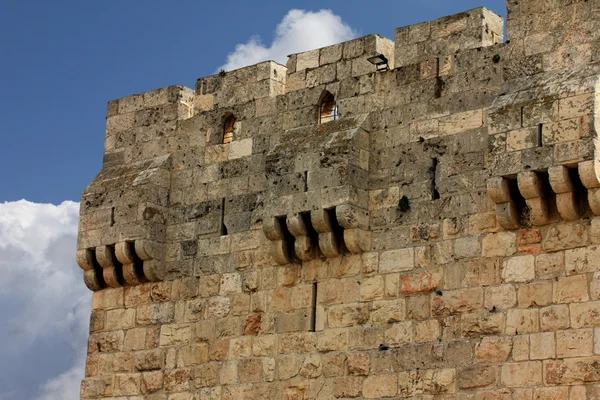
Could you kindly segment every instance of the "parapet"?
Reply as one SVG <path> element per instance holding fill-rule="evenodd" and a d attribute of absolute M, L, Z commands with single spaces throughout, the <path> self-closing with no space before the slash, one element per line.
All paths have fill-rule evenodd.
<path fill-rule="evenodd" d="M 289 92 L 335 82 L 350 77 L 356 77 L 374 72 L 373 64 L 367 62 L 368 57 L 382 53 L 388 60 L 390 70 L 394 68 L 394 45 L 392 41 L 384 37 L 372 34 L 357 39 L 334 45 L 301 53 L 293 54 L 289 56 L 287 67 L 288 80 L 285 92 Z"/>
<path fill-rule="evenodd" d="M 254 65 L 227 72 L 223 71 L 217 74 L 197 80 L 194 105 L 195 112 L 202 112 L 211 110 L 216 107 L 227 107 L 267 97 L 274 97 L 285 92 L 286 78 L 286 67 L 272 61 L 267 61 Z"/>
<path fill-rule="evenodd" d="M 504 22 L 502 17 L 487 9 L 482 7 L 429 22 L 425 22 L 397 29 L 395 35 L 395 63 L 397 67 L 412 64 L 432 58 L 455 54 L 461 51 L 494 45 L 502 42 L 504 33 Z"/>

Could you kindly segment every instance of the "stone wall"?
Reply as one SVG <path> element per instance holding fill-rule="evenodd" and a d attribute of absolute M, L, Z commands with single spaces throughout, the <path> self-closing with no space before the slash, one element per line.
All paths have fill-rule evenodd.
<path fill-rule="evenodd" d="M 503 43 L 503 20 L 487 9 L 479 9 L 397 30 L 395 42 L 375 35 L 291 56 L 286 67 L 270 61 L 197 80 L 196 90 L 175 86 L 109 102 L 104 169 L 82 195 L 78 258 L 88 287 L 94 290 L 87 363 L 80 398 L 146 400 L 318 399 L 573 400 L 600 398 L 600 216 L 600 168 L 597 151 L 600 0 L 508 0 L 507 43 Z M 318 105 L 326 90 L 335 96 L 340 119 L 318 125 Z M 223 119 L 235 116 L 233 142 L 223 144 Z M 391 68 L 380 72 L 365 59 L 383 53 Z"/>

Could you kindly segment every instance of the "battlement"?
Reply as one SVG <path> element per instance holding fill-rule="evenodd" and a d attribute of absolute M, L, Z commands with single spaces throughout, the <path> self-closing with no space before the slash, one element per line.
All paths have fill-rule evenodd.
<path fill-rule="evenodd" d="M 600 1 L 508 0 L 507 42 L 501 17 L 484 8 L 397 29 L 394 42 L 377 34 L 289 56 L 286 66 L 271 61 L 198 79 L 195 90 L 174 86 L 109 102 L 103 170 L 83 193 L 77 258 L 94 299 L 86 377 L 82 385 L 82 399 L 99 399 L 128 396 L 150 400 L 201 398 L 214 399 L 361 399 L 390 398 L 489 399 L 596 398 L 600 377 L 597 372 L 600 320 L 598 316 L 600 264 L 596 261 L 600 239 L 600 150 L 598 146 Z"/>

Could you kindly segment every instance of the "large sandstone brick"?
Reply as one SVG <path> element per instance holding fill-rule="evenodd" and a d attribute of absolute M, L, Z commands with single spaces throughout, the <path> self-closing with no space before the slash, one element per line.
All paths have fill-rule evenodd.
<path fill-rule="evenodd" d="M 600 325 L 600 302 L 589 302 L 585 303 L 575 303 L 569 305 L 570 315 L 571 327 L 576 329 L 584 327 L 591 327 Z"/>
<path fill-rule="evenodd" d="M 555 336 L 554 332 L 544 332 L 530 335 L 530 359 L 533 360 L 550 359 L 556 357 L 556 342 L 558 338 L 555 341 Z"/>
<path fill-rule="evenodd" d="M 458 387 L 461 389 L 470 389 L 494 386 L 497 384 L 498 374 L 498 370 L 496 366 L 476 366 L 467 368 L 458 371 Z"/>
<path fill-rule="evenodd" d="M 592 383 L 600 381 L 600 369 L 598 369 L 599 357 L 586 357 L 584 358 L 573 358 L 561 360 L 548 360 L 544 362 L 544 379 L 547 384 L 554 385 L 567 385 L 588 383 Z"/>
<path fill-rule="evenodd" d="M 520 308 L 525 308 L 542 306 L 546 306 L 552 303 L 552 281 L 541 281 L 539 282 L 532 282 L 532 283 L 519 286 L 518 297 L 518 303 Z"/>
<path fill-rule="evenodd" d="M 539 332 L 539 313 L 537 309 L 513 309 L 508 311 L 506 323 L 506 334 L 511 335 L 534 333 Z"/>
<path fill-rule="evenodd" d="M 570 330 L 560 331 L 556 332 L 556 354 L 558 358 L 584 357 L 593 355 L 594 336 L 594 332 L 592 328 L 586 328 L 588 329 Z"/>
<path fill-rule="evenodd" d="M 503 265 L 502 278 L 507 282 L 525 282 L 533 280 L 535 277 L 535 260 L 534 256 L 528 255 L 523 256 L 519 256 L 511 258 Z"/>
<path fill-rule="evenodd" d="M 502 362 L 507 361 L 510 356 L 512 350 L 513 342 L 509 337 L 491 336 L 483 338 L 477 345 L 475 351 L 475 357 L 478 362 L 485 363 Z"/>
<path fill-rule="evenodd" d="M 386 300 L 373 302 L 372 308 L 371 319 L 374 324 L 388 324 L 402 321 L 405 319 L 406 311 L 405 299 L 398 299 L 396 300 Z"/>
<path fill-rule="evenodd" d="M 483 288 L 474 288 L 472 289 L 468 289 L 453 291 L 446 291 L 441 294 L 443 295 L 433 295 L 431 302 L 431 310 L 433 316 L 440 316 L 459 313 L 463 313 L 477 311 L 483 307 Z"/>
<path fill-rule="evenodd" d="M 545 235 L 542 243 L 544 250 L 548 251 L 548 252 L 575 248 L 585 246 L 589 240 L 589 235 L 585 226 L 580 223 L 572 223 L 568 224 L 560 224 L 552 226 Z"/>
<path fill-rule="evenodd" d="M 496 307 L 496 309 L 507 309 L 511 308 L 515 306 L 517 301 L 517 292 L 514 285 L 508 284 L 506 285 L 490 287 L 485 289 L 485 298 L 484 305 L 486 309 L 490 310 Z"/>
<path fill-rule="evenodd" d="M 542 383 L 542 363 L 538 361 L 534 361 L 530 362 L 504 364 L 501 369 L 501 382 L 505 385 L 509 387 L 536 386 Z"/>
<path fill-rule="evenodd" d="M 403 372 L 398 375 L 398 390 L 401 397 L 408 397 L 422 395 L 433 395 L 447 393 L 451 393 L 456 391 L 456 370 L 452 369 L 443 369 L 439 370 L 431 370 Z"/>
<path fill-rule="evenodd" d="M 545 331 L 553 331 L 561 329 L 565 329 L 569 327 L 569 307 L 566 305 L 560 305 L 556 306 L 552 306 L 540 309 L 540 321 L 541 329 Z"/>
<path fill-rule="evenodd" d="M 363 384 L 363 390 L 362 388 L 363 397 L 367 399 L 374 399 L 392 397 L 396 395 L 398 391 L 398 377 L 394 375 L 387 376 L 370 376 L 366 378 Z"/>
<path fill-rule="evenodd" d="M 554 284 L 554 303 L 565 303 L 584 302 L 589 300 L 587 279 L 583 274 L 575 276 L 560 278 Z"/>
<path fill-rule="evenodd" d="M 363 386 L 364 377 L 340 377 L 334 379 L 334 384 L 333 393 L 336 398 L 349 398 L 358 397 L 361 393 Z"/>
<path fill-rule="evenodd" d="M 329 309 L 327 315 L 329 328 L 339 328 L 364 324 L 369 320 L 370 312 L 368 306 L 363 304 L 357 304 L 351 305 L 334 306 Z"/>
<path fill-rule="evenodd" d="M 443 272 L 440 268 L 417 274 L 402 276 L 402 292 L 406 297 L 414 294 L 426 292 L 430 292 L 437 288 L 441 287 L 443 276 Z"/>
<path fill-rule="evenodd" d="M 384 252 L 380 255 L 379 268 L 379 272 L 383 274 L 394 272 L 399 272 L 412 270 L 414 267 L 414 248 L 405 248 L 407 249 L 392 250 Z"/>

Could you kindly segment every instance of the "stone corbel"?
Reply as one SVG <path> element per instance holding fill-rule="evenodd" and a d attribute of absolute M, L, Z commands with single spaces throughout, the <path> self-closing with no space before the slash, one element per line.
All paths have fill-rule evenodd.
<path fill-rule="evenodd" d="M 308 261 L 314 259 L 315 255 L 315 249 L 309 236 L 309 230 L 301 214 L 297 213 L 287 217 L 286 221 L 288 230 L 295 239 L 294 246 L 295 253 L 298 258 L 303 261 Z"/>
<path fill-rule="evenodd" d="M 163 263 L 164 246 L 160 243 L 148 240 L 121 241 L 113 245 L 104 245 L 91 249 L 80 249 L 77 253 L 77 262 L 84 271 L 84 282 L 89 289 L 95 291 L 108 287 L 117 287 L 138 285 L 148 281 L 154 282 L 164 280 Z"/>
<path fill-rule="evenodd" d="M 577 201 L 573 183 L 570 176 L 568 168 L 563 166 L 556 166 L 548 169 L 549 179 L 552 189 L 556 194 L 556 200 L 557 208 L 562 219 L 566 221 L 570 221 L 578 219 L 580 216 L 577 205 Z"/>
<path fill-rule="evenodd" d="M 340 225 L 344 230 L 343 236 L 346 247 L 352 254 L 358 254 L 369 251 L 371 246 L 371 233 L 368 229 L 369 225 L 369 220 L 367 211 L 359 209 L 355 207 L 347 205 L 344 205 L 336 207 L 336 217 Z"/>
<path fill-rule="evenodd" d="M 600 181 L 596 172 L 596 161 L 591 160 L 579 163 L 579 173 L 580 179 L 583 185 L 587 190 L 588 194 L 588 201 L 590 208 L 595 215 L 600 215 Z"/>
<path fill-rule="evenodd" d="M 548 202 L 544 197 L 543 184 L 538 175 L 532 171 L 518 173 L 517 179 L 519 190 L 521 194 L 524 198 L 530 210 L 530 219 L 532 224 L 536 226 L 541 226 L 549 223 Z"/>
<path fill-rule="evenodd" d="M 516 205 L 511 197 L 510 188 L 508 179 L 501 177 L 490 177 L 487 182 L 487 186 L 488 194 L 492 200 L 496 205 L 496 213 L 498 222 L 503 228 L 511 230 L 519 228 L 519 217 Z"/>
<path fill-rule="evenodd" d="M 279 220 L 275 217 L 267 218 L 263 221 L 263 231 L 268 239 L 271 241 L 271 253 L 276 263 L 283 265 L 291 263 L 291 256 L 288 250 L 288 244 L 285 239 L 284 230 Z"/>
<path fill-rule="evenodd" d="M 114 252 L 114 248 L 106 245 L 98 246 L 95 250 L 96 259 L 98 263 L 102 268 L 102 273 L 104 281 L 107 286 L 114 288 L 121 287 L 122 285 L 122 280 L 119 276 L 119 271 L 116 270 L 120 265 L 115 258 Z"/>
<path fill-rule="evenodd" d="M 314 228 L 318 234 L 318 243 L 322 253 L 327 257 L 332 258 L 340 256 L 340 251 L 336 236 L 333 228 L 333 224 L 330 218 L 330 214 L 325 209 L 320 209 L 311 211 L 311 221 Z"/>
<path fill-rule="evenodd" d="M 104 283 L 103 279 L 97 272 L 98 268 L 95 260 L 95 256 L 93 251 L 89 249 L 81 249 L 77 251 L 76 257 L 78 265 L 83 269 L 84 273 L 84 282 L 89 289 L 93 291 L 98 291 L 104 287 Z"/>

